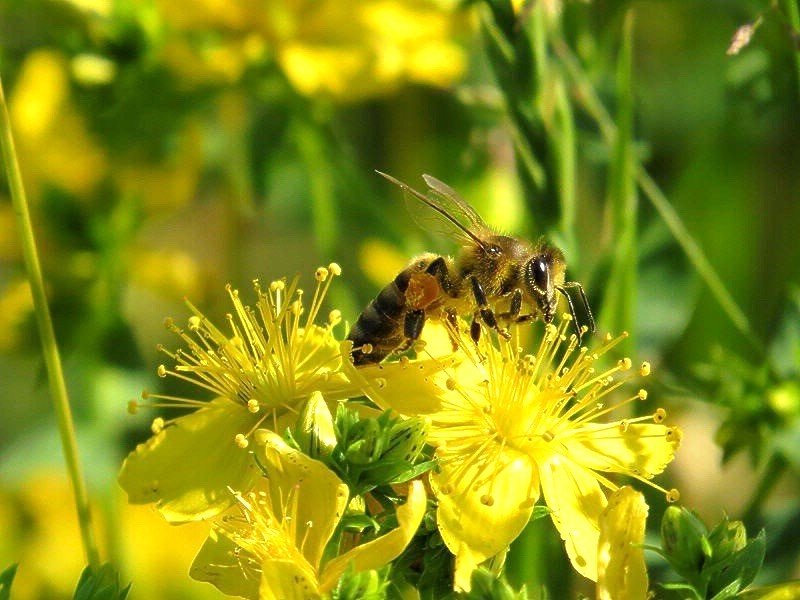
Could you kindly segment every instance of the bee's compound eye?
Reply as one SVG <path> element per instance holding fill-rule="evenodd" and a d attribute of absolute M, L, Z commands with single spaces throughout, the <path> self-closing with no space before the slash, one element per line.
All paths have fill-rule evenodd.
<path fill-rule="evenodd" d="M 501 255 L 502 251 L 501 247 L 495 244 L 494 244 L 487 246 L 487 253 L 492 257 L 497 257 Z"/>
<path fill-rule="evenodd" d="M 543 257 L 539 256 L 532 259 L 527 265 L 528 279 L 540 293 L 545 294 L 549 287 L 549 268 L 547 262 Z"/>

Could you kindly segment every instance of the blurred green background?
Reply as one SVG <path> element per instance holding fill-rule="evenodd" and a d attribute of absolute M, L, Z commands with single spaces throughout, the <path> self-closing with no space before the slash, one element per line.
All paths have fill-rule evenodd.
<path fill-rule="evenodd" d="M 161 324 L 165 316 L 185 317 L 184 297 L 218 320 L 227 312 L 225 282 L 247 290 L 250 282 L 300 274 L 310 283 L 314 267 L 337 260 L 345 271 L 330 300 L 350 322 L 413 254 L 426 250 L 454 253 L 454 243 L 414 227 L 398 190 L 373 173 L 378 168 L 422 189 L 421 173 L 431 173 L 457 189 L 498 229 L 531 239 L 545 234 L 565 249 L 571 279 L 583 282 L 602 330 L 628 328 L 634 335 L 624 351 L 656 366 L 650 397 L 684 428 L 684 445 L 670 475 L 687 505 L 714 522 L 725 512 L 754 528 L 766 525 L 769 548 L 762 582 L 781 581 L 800 573 L 792 530 L 799 528 L 798 476 L 800 461 L 800 290 L 800 90 L 796 1 L 545 1 L 518 7 L 518 23 L 533 35 L 532 56 L 505 65 L 493 55 L 489 11 L 483 4 L 428 0 L 0 0 L 0 65 L 76 420 L 81 451 L 102 530 L 101 546 L 134 584 L 133 598 L 217 596 L 215 590 L 184 575 L 204 535 L 203 525 L 171 529 L 148 507 L 129 508 L 114 479 L 122 457 L 148 434 L 148 415 L 128 416 L 126 401 L 158 385 L 156 344 L 177 345 Z M 16 590 L 19 598 L 68 598 L 84 563 L 43 369 L 17 233 L 4 179 L 0 181 L 0 565 L 21 561 Z M 633 164 L 646 168 L 689 233 L 680 243 L 645 193 L 635 193 Z M 717 301 L 687 245 L 700 247 L 745 319 L 735 323 Z M 629 138 L 615 145 L 605 138 L 582 86 L 589 86 Z M 725 54 L 737 27 L 758 22 L 752 40 L 736 55 Z M 663 500 L 651 498 L 651 515 L 661 516 Z M 626 14 L 632 14 L 630 37 L 624 37 Z"/>

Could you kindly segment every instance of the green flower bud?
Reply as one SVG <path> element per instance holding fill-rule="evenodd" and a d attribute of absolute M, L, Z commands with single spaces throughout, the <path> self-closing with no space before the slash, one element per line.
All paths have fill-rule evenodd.
<path fill-rule="evenodd" d="M 662 547 L 666 557 L 677 573 L 689 581 L 694 581 L 701 573 L 704 563 L 712 554 L 712 549 L 707 538 L 707 529 L 701 520 L 687 509 L 674 506 L 670 506 L 666 510 L 662 519 L 661 527 Z"/>
<path fill-rule="evenodd" d="M 726 516 L 719 524 L 717 524 L 708 536 L 708 540 L 712 548 L 712 553 L 711 562 L 716 563 L 725 559 L 744 547 L 747 543 L 747 537 L 744 525 L 741 521 L 729 521 Z"/>

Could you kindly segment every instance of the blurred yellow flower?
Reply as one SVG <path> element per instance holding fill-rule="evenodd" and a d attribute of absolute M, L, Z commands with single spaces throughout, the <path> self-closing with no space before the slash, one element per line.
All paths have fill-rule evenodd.
<path fill-rule="evenodd" d="M 602 472 L 623 473 L 663 491 L 671 501 L 677 499 L 677 491 L 668 491 L 649 481 L 672 460 L 681 436 L 679 429 L 661 424 L 666 414 L 660 409 L 650 416 L 606 423 L 598 420 L 624 404 L 647 398 L 644 389 L 618 403 L 609 402 L 608 395 L 631 377 L 615 378 L 631 369 L 631 360 L 622 358 L 616 366 L 597 374 L 594 363 L 626 336 L 610 339 L 593 352 L 580 348 L 575 335 L 566 336 L 570 318 L 565 314 L 559 326 L 549 324 L 534 355 L 523 355 L 518 345 L 518 327 L 513 341 L 500 338 L 497 346 L 484 334 L 476 345 L 463 330 L 453 331 L 469 359 L 437 376 L 439 390 L 430 394 L 431 385 L 415 394 L 394 393 L 391 382 L 382 389 L 365 388 L 365 393 L 382 408 L 391 408 L 405 415 L 427 415 L 431 420 L 429 442 L 435 446 L 440 468 L 429 477 L 438 501 L 437 522 L 445 543 L 456 556 L 456 587 L 468 590 L 471 573 L 478 564 L 506 549 L 528 522 L 541 491 L 575 569 L 589 579 L 597 580 L 598 520 L 607 503 L 606 492 L 618 489 Z M 638 374 L 647 375 L 650 367 L 645 363 Z"/>
<path fill-rule="evenodd" d="M 26 57 L 11 95 L 10 104 L 10 115 L 14 131 L 18 157 L 29 196 L 37 196 L 45 183 L 51 183 L 78 196 L 88 194 L 106 174 L 107 154 L 89 132 L 84 119 L 73 105 L 70 97 L 68 60 L 58 52 L 50 50 L 35 50 Z"/>
<path fill-rule="evenodd" d="M 339 101 L 353 101 L 389 92 L 408 82 L 444 87 L 452 84 L 464 73 L 466 62 L 464 51 L 454 40 L 457 23 L 454 7 L 447 8 L 434 0 L 368 0 L 349 4 L 336 0 L 278 0 L 271 5 L 267 27 L 267 37 L 283 70 L 294 87 L 303 95 L 327 97 Z"/>
<path fill-rule="evenodd" d="M 237 495 L 234 509 L 216 521 L 214 531 L 198 554 L 190 573 L 193 578 L 212 583 L 226 594 L 258 599 L 301 598 L 318 598 L 332 589 L 348 567 L 356 572 L 380 568 L 398 556 L 412 539 L 425 513 L 426 495 L 422 483 L 416 480 L 410 484 L 406 503 L 397 509 L 398 527 L 374 540 L 354 547 L 323 564 L 323 553 L 347 507 L 349 499 L 349 488 L 325 465 L 288 446 L 278 434 L 263 430 L 260 434 L 264 449 L 258 451 L 266 475 L 254 492 Z"/>
<path fill-rule="evenodd" d="M 33 308 L 33 302 L 29 283 L 27 279 L 19 279 L 9 283 L 0 295 L 0 350 L 8 350 L 16 345 L 20 334 L 20 326 L 31 313 Z"/>
<path fill-rule="evenodd" d="M 350 4 L 335 0 L 277 0 L 268 6 L 257 0 L 205 0 L 198 2 L 161 0 L 157 6 L 164 30 L 163 60 L 184 79 L 192 83 L 235 82 L 240 79 L 246 68 L 273 56 L 295 89 L 303 95 L 324 97 L 339 101 L 353 101 L 390 92 L 409 82 L 442 87 L 450 85 L 460 78 L 466 67 L 465 53 L 454 38 L 460 22 L 456 15 L 455 3 L 432 0 L 367 0 Z"/>
<path fill-rule="evenodd" d="M 154 401 L 153 406 L 198 409 L 192 413 L 167 421 L 156 419 L 153 428 L 155 435 L 129 455 L 118 478 L 133 504 L 156 502 L 163 516 L 169 521 L 180 522 L 211 517 L 227 507 L 232 500 L 229 488 L 246 493 L 257 479 L 257 470 L 247 449 L 254 431 L 265 426 L 280 432 L 292 426 L 309 397 L 319 391 L 328 403 L 357 395 L 357 389 L 341 372 L 340 342 L 334 337 L 333 329 L 342 320 L 338 311 L 331 311 L 326 326 L 317 325 L 316 321 L 333 278 L 341 272 L 337 264 L 316 270 L 317 285 L 308 310 L 304 306 L 297 278 L 287 286 L 283 280 L 273 282 L 266 291 L 255 281 L 257 301 L 254 307 L 244 306 L 236 290 L 228 288 L 235 314 L 228 316 L 228 333 L 220 330 L 189 302 L 192 313 L 187 332 L 168 321 L 168 327 L 182 339 L 187 348 L 172 352 L 161 348 L 176 364 L 172 369 L 162 364 L 158 369 L 159 375 L 189 382 L 214 395 L 211 401 L 157 394 L 144 394 L 145 399 Z"/>

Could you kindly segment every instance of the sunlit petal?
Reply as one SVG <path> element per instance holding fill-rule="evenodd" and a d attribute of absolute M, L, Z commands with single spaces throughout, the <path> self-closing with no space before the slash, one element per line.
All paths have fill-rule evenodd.
<path fill-rule="evenodd" d="M 129 502 L 135 504 L 156 503 L 164 518 L 173 522 L 182 522 L 207 518 L 217 514 L 232 503 L 231 489 L 249 489 L 259 474 L 249 452 L 236 445 L 235 437 L 250 426 L 253 416 L 242 406 L 221 397 L 209 403 L 204 408 L 176 419 L 146 442 L 141 444 L 125 459 L 118 481 L 128 494 Z"/>
<path fill-rule="evenodd" d="M 476 458 L 473 464 L 465 467 L 455 463 L 443 462 L 439 473 L 432 473 L 430 478 L 432 487 L 439 501 L 437 520 L 442 537 L 449 549 L 465 564 L 476 564 L 503 551 L 519 534 L 528 522 L 539 493 L 538 473 L 535 464 L 518 452 L 508 450 L 501 455 L 493 457 L 492 464 L 485 464 Z M 467 568 L 462 565 L 460 570 L 466 572 Z M 465 581 L 469 581 L 469 575 L 465 573 Z"/>
<path fill-rule="evenodd" d="M 264 429 L 258 436 L 265 445 L 261 458 L 266 472 L 275 517 L 282 521 L 289 519 L 293 522 L 295 546 L 300 549 L 310 564 L 317 568 L 324 549 L 348 503 L 348 489 L 331 470 L 322 463 L 288 446 L 278 434 Z"/>
<path fill-rule="evenodd" d="M 255 598 L 258 596 L 259 578 L 260 574 L 251 566 L 247 556 L 243 556 L 241 551 L 233 541 L 225 535 L 212 531 L 196 557 L 190 569 L 190 576 L 196 580 L 210 583 L 227 595 Z"/>
<path fill-rule="evenodd" d="M 553 456 L 542 461 L 540 472 L 542 490 L 545 502 L 551 511 L 551 516 L 565 544 L 568 555 L 573 566 L 578 572 L 593 581 L 597 581 L 597 553 L 599 534 L 599 518 L 607 503 L 606 498 L 594 474 L 589 470 L 565 457 Z"/>
<path fill-rule="evenodd" d="M 564 441 L 567 452 L 575 461 L 588 468 L 601 471 L 625 473 L 633 473 L 648 479 L 654 475 L 662 472 L 673 459 L 680 442 L 680 436 L 673 427 L 657 424 L 632 424 L 625 426 L 618 423 L 584 425 L 573 438 Z"/>

